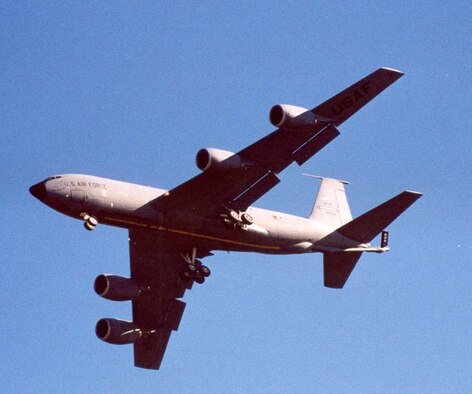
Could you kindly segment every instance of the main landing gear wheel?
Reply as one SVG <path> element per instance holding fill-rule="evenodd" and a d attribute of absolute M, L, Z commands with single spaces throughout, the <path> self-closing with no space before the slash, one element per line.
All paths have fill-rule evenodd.
<path fill-rule="evenodd" d="M 201 263 L 201 261 L 197 260 L 195 262 L 196 269 L 195 278 L 194 277 L 195 282 L 199 283 L 200 284 L 204 283 L 205 280 L 211 273 L 210 269 Z"/>
<path fill-rule="evenodd" d="M 246 224 L 241 222 L 239 223 L 238 224 L 239 229 L 243 230 L 244 231 L 248 230 L 249 226 Z"/>
<path fill-rule="evenodd" d="M 205 280 L 205 277 L 201 276 L 202 275 L 198 275 L 194 277 L 195 282 L 196 282 L 200 284 L 203 284 Z"/>
<path fill-rule="evenodd" d="M 227 214 L 222 214 L 223 219 L 224 223 L 231 227 L 242 229 L 244 231 L 246 231 L 250 225 L 254 224 L 254 219 L 249 213 L 245 212 L 241 213 L 232 209 L 228 209 Z"/>
<path fill-rule="evenodd" d="M 254 221 L 251 215 L 245 212 L 241 216 L 241 220 L 244 224 L 249 225 L 253 224 Z"/>
<path fill-rule="evenodd" d="M 236 222 L 240 220 L 238 212 L 234 211 L 235 210 L 231 210 L 229 211 L 229 215 L 235 222 L 236 220 Z"/>
<path fill-rule="evenodd" d="M 211 272 L 208 267 L 203 265 L 200 261 L 196 259 L 196 248 L 193 248 L 192 255 L 186 254 L 181 255 L 186 262 L 184 270 L 182 271 L 180 275 L 183 280 L 194 281 L 200 284 L 204 283 L 205 279 L 210 276 Z"/>
<path fill-rule="evenodd" d="M 205 278 L 210 276 L 211 274 L 211 273 L 210 269 L 206 266 L 202 265 L 200 269 L 200 272 L 203 277 L 205 277 Z"/>

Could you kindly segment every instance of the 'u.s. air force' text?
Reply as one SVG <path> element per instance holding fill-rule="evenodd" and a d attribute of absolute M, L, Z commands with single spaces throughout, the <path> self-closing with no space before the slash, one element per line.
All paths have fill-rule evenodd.
<path fill-rule="evenodd" d="M 106 189 L 106 184 L 102 183 L 90 182 L 80 181 L 76 182 L 72 181 L 64 181 L 63 183 L 65 187 L 88 187 L 93 188 Z"/>

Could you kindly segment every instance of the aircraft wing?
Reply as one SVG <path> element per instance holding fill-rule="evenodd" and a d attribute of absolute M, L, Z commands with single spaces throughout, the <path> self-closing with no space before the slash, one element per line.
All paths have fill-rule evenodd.
<path fill-rule="evenodd" d="M 244 163 L 248 163 L 245 168 L 224 170 L 211 168 L 171 190 L 151 203 L 156 209 L 164 212 L 170 209 L 177 209 L 181 212 L 200 212 L 202 216 L 209 216 L 221 212 L 223 207 L 243 211 L 280 182 L 277 174 L 294 162 L 301 165 L 339 135 L 337 127 L 403 75 L 400 71 L 386 68 L 380 68 L 343 91 L 311 110 L 319 120 L 311 129 L 278 129 L 237 153 Z"/>
<path fill-rule="evenodd" d="M 134 354 L 135 366 L 150 369 L 159 369 L 162 360 L 172 331 L 177 331 L 186 304 L 178 299 L 184 296 L 185 290 L 192 288 L 190 283 L 181 279 L 179 275 L 184 266 L 184 260 L 180 254 L 189 250 L 183 245 L 174 245 L 156 231 L 148 229 L 142 230 L 129 229 L 131 277 L 145 288 L 148 287 L 153 290 L 145 291 L 132 303 L 133 322 L 141 329 L 147 333 L 143 338 L 134 344 Z M 204 252 L 197 257 L 201 258 L 210 253 Z"/>

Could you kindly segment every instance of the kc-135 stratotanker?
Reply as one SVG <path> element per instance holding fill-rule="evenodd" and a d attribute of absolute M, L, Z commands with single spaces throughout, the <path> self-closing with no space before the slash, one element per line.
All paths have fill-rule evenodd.
<path fill-rule="evenodd" d="M 111 344 L 134 344 L 134 364 L 140 368 L 159 369 L 171 332 L 177 330 L 186 304 L 181 300 L 186 289 L 191 289 L 195 281 L 201 285 L 210 274 L 210 269 L 200 261 L 217 250 L 274 254 L 294 254 L 318 252 L 323 254 L 324 286 L 342 289 L 363 252 L 383 253 L 389 250 L 386 227 L 421 196 L 419 192 L 405 191 L 356 218 L 352 218 L 345 191 L 345 181 L 321 177 L 321 185 L 311 213 L 307 218 L 256 208 L 251 205 L 280 182 L 277 175 L 294 161 L 300 166 L 339 135 L 338 126 L 402 76 L 402 72 L 382 67 L 311 110 L 293 105 L 279 104 L 272 107 L 269 114 L 270 122 L 278 129 L 237 153 L 213 148 L 201 149 L 196 156 L 196 165 L 203 172 L 171 190 L 160 189 L 87 175 L 72 174 L 52 176 L 30 188 L 31 194 L 48 206 L 64 214 L 83 221 L 87 230 L 93 230 L 99 223 L 124 228 L 129 231 L 130 278 L 107 274 L 98 275 L 93 286 L 99 295 L 112 301 L 132 301 L 132 321 L 105 318 L 98 321 L 95 328 L 97 337 Z M 371 246 L 370 242 L 380 234 L 380 246 Z"/>

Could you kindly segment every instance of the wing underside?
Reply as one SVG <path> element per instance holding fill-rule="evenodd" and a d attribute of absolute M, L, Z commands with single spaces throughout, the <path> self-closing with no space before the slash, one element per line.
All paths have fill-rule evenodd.
<path fill-rule="evenodd" d="M 212 216 L 220 211 L 222 207 L 243 211 L 280 182 L 277 175 L 293 162 L 301 165 L 333 140 L 339 135 L 337 127 L 403 75 L 400 71 L 385 68 L 381 68 L 311 110 L 318 120 L 312 127 L 296 129 L 278 129 L 237 153 L 242 161 L 250 164 L 239 169 L 230 169 L 224 170 L 211 168 L 198 175 L 151 202 L 152 206 L 162 212 L 174 209 L 190 212 L 200 212 L 207 216 Z"/>
<path fill-rule="evenodd" d="M 249 164 L 237 169 L 209 169 L 173 189 L 148 204 L 161 213 L 177 212 L 184 215 L 188 213 L 209 217 L 220 214 L 222 209 L 231 209 L 243 211 L 280 182 L 277 174 L 294 162 L 301 165 L 339 135 L 337 127 L 404 74 L 397 71 L 381 68 L 311 110 L 317 120 L 312 126 L 296 129 L 278 129 L 237 153 L 241 160 Z M 179 277 L 185 266 L 183 255 L 190 252 L 187 245 L 172 244 L 172 240 L 156 230 L 129 230 L 130 246 L 131 278 L 147 289 L 132 303 L 133 321 L 145 334 L 134 346 L 135 366 L 159 370 L 171 333 L 178 329 L 186 304 L 180 300 L 189 286 L 187 281 Z M 326 253 L 325 258 L 325 285 L 332 287 L 342 287 L 360 257 L 360 253 Z M 211 253 L 200 251 L 199 259 Z"/>
<path fill-rule="evenodd" d="M 129 229 L 131 277 L 145 289 L 139 297 L 132 302 L 133 321 L 145 334 L 143 338 L 134 344 L 134 358 L 136 367 L 152 369 L 159 369 L 162 360 L 172 331 L 177 331 L 186 305 L 180 298 L 184 295 L 185 290 L 191 288 L 189 282 L 181 278 L 181 273 L 184 269 L 185 262 L 182 257 L 188 250 L 185 245 L 172 244 L 169 239 L 164 238 L 156 231 L 148 230 L 139 230 Z M 204 257 L 204 254 L 197 257 Z"/>

